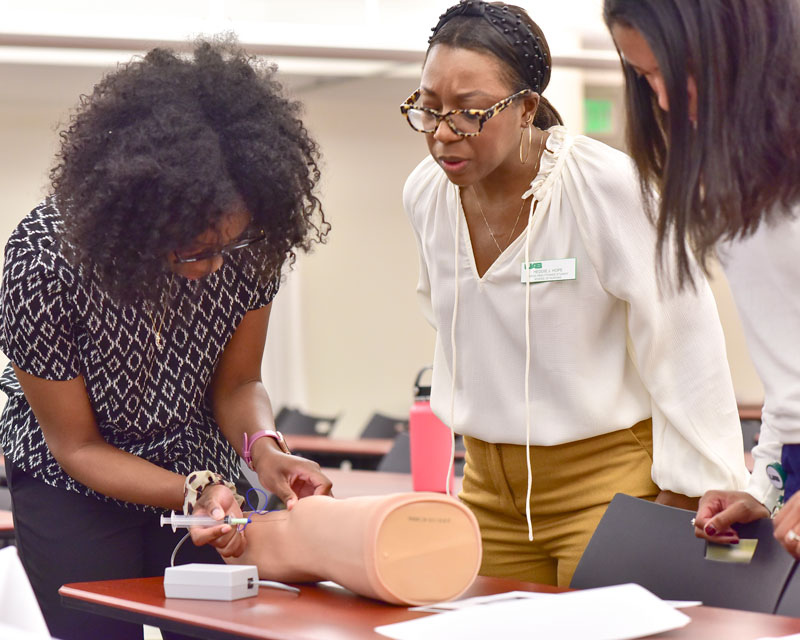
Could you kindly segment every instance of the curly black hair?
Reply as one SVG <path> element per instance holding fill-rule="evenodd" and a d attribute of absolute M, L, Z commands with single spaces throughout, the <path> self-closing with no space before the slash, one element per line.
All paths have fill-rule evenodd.
<path fill-rule="evenodd" d="M 176 248 L 187 246 L 200 234 L 218 226 L 231 207 L 243 202 L 252 219 L 252 225 L 266 231 L 266 241 L 258 252 L 263 280 L 276 278 L 284 265 L 294 263 L 297 247 L 308 252 L 313 242 L 324 242 L 330 227 L 314 192 L 320 177 L 318 147 L 299 118 L 301 104 L 283 97 L 281 85 L 274 78 L 276 68 L 247 55 L 230 36 L 196 42 L 191 58 L 159 47 L 105 75 L 90 95 L 81 96 L 80 104 L 61 136 L 61 147 L 50 175 L 54 200 L 63 217 L 63 252 L 73 263 L 94 273 L 100 287 L 123 304 L 157 299 L 162 293 L 153 286 L 169 268 L 166 257 Z"/>

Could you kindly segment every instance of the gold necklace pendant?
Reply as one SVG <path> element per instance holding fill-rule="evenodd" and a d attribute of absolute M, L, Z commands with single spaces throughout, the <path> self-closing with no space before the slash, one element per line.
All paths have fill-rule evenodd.
<path fill-rule="evenodd" d="M 505 248 L 509 247 L 513 239 L 513 235 L 519 221 L 526 201 L 523 199 L 514 223 L 505 242 L 505 247 L 501 247 L 486 217 L 482 208 L 478 194 L 474 185 L 471 185 L 477 206 L 482 219 L 498 251 L 498 255 L 502 254 Z M 540 139 L 539 148 L 537 152 L 536 164 L 534 170 L 534 176 L 538 173 L 544 148 L 544 141 L 545 137 L 543 133 Z"/>

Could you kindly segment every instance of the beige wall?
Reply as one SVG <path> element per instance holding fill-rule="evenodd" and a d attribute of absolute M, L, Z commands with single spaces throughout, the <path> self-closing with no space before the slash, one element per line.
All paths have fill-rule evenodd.
<path fill-rule="evenodd" d="M 763 402 L 764 392 L 762 384 L 756 373 L 746 347 L 743 332 L 727 281 L 717 265 L 712 270 L 710 282 L 715 296 L 725 335 L 729 361 L 737 400 L 741 405 L 759 405 Z"/>
<path fill-rule="evenodd" d="M 307 125 L 324 150 L 322 199 L 332 226 L 329 242 L 299 262 L 302 284 L 303 328 L 310 409 L 326 414 L 342 414 L 339 427 L 345 433 L 356 433 L 374 410 L 399 416 L 406 415 L 412 399 L 412 384 L 417 371 L 432 360 L 433 332 L 419 313 L 416 301 L 417 252 L 415 242 L 402 207 L 401 194 L 405 178 L 427 152 L 423 137 L 409 129 L 399 112 L 399 105 L 416 87 L 414 80 L 359 79 L 324 85 L 298 94 L 307 104 Z"/>
<path fill-rule="evenodd" d="M 328 243 L 301 259 L 276 300 L 265 368 L 277 406 L 290 401 L 315 414 L 340 415 L 339 434 L 355 435 L 373 411 L 403 416 L 410 406 L 412 385 L 416 372 L 432 359 L 433 333 L 419 313 L 415 297 L 417 262 L 415 243 L 402 209 L 401 192 L 405 177 L 426 153 L 423 137 L 412 132 L 400 117 L 398 105 L 416 86 L 416 78 L 371 78 L 327 80 L 311 86 L 306 78 L 289 78 L 288 87 L 307 104 L 305 122 L 322 147 L 324 176 L 321 193 L 327 215 L 333 226 Z M 65 115 L 79 93 L 87 91 L 102 69 L 15 67 L 0 64 L 0 238 L 3 242 L 14 225 L 42 197 L 56 139 L 53 127 Z M 723 281 L 714 286 L 724 324 L 737 396 L 744 403 L 759 403 L 763 392 L 744 348 L 739 323 Z M 579 71 L 560 74 L 557 68 L 548 94 L 574 130 L 582 126 L 582 79 Z"/>
<path fill-rule="evenodd" d="M 19 220 L 42 196 L 46 182 L 50 159 L 53 155 L 55 147 L 55 136 L 51 129 L 53 121 L 58 117 L 57 111 L 51 108 L 39 107 L 24 109 L 0 105 L 0 235 L 4 242 Z"/>

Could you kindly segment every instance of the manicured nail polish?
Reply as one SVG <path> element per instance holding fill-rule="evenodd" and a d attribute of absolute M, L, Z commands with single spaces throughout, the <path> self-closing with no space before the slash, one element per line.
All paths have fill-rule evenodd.
<path fill-rule="evenodd" d="M 710 536 L 715 536 L 717 532 L 715 528 L 712 525 L 708 524 L 705 529 L 705 533 Z"/>

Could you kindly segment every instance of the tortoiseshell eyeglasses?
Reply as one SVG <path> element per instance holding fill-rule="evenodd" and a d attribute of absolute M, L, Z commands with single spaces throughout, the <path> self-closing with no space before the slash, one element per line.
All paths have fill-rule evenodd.
<path fill-rule="evenodd" d="M 472 137 L 480 134 L 485 123 L 491 118 L 499 113 L 512 104 L 514 100 L 533 93 L 530 89 L 525 89 L 501 100 L 487 109 L 455 109 L 443 114 L 433 109 L 416 105 L 417 100 L 421 97 L 422 90 L 418 89 L 400 106 L 400 110 L 413 130 L 424 133 L 434 133 L 443 119 L 455 134 L 464 137 Z"/>

